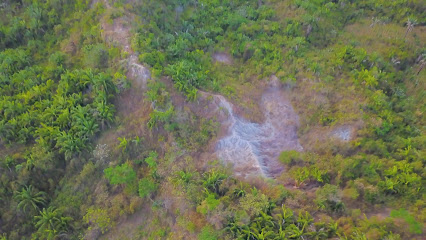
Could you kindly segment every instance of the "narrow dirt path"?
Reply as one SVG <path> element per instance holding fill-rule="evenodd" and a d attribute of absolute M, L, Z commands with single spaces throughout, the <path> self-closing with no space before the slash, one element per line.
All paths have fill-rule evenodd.
<path fill-rule="evenodd" d="M 274 177 L 279 175 L 284 170 L 282 165 L 278 161 L 278 156 L 282 150 L 296 150 L 300 151 L 303 149 L 298 140 L 297 131 L 299 122 L 298 117 L 288 99 L 285 97 L 278 79 L 272 80 L 269 86 L 264 91 L 260 105 L 266 120 L 262 123 L 256 123 L 248 121 L 233 111 L 234 107 L 224 96 L 201 92 L 199 93 L 210 97 L 211 104 L 206 104 L 207 111 L 203 117 L 210 118 L 213 112 L 216 116 L 222 115 L 219 119 L 222 128 L 227 130 L 227 134 L 217 142 L 215 152 L 218 157 L 226 163 L 231 163 L 234 167 L 234 173 L 238 176 L 246 177 L 255 175 L 259 175 L 267 177 Z M 126 59 L 128 71 L 128 76 L 132 81 L 132 87 L 140 90 L 134 94 L 141 96 L 141 92 L 145 90 L 147 81 L 151 76 L 149 69 L 138 62 L 138 57 L 131 48 L 130 44 L 131 34 L 131 27 L 129 24 L 133 18 L 129 13 L 122 17 L 115 19 L 113 24 L 103 24 L 104 36 L 107 41 L 113 42 L 118 44 L 129 53 L 129 57 Z M 224 53 L 215 53 L 214 58 L 218 61 L 224 60 L 228 65 L 232 63 Z M 226 111 L 227 117 L 223 117 L 223 111 L 222 113 L 216 112 L 219 108 Z M 199 105 L 192 108 L 195 112 L 199 111 Z M 190 105 L 194 106 L 194 104 L 183 102 L 177 104 Z M 134 104 L 134 101 L 128 100 L 129 104 Z M 110 8 L 106 0 L 106 8 Z M 119 108 L 127 108 L 127 106 L 119 106 Z"/>
<path fill-rule="evenodd" d="M 215 143 L 209 158 L 219 158 L 225 162 L 233 165 L 235 175 L 243 178 L 253 176 L 276 177 L 284 170 L 278 160 L 278 156 L 282 150 L 303 150 L 298 140 L 297 131 L 299 122 L 298 117 L 283 91 L 279 82 L 276 78 L 264 90 L 260 104 L 263 111 L 265 121 L 261 123 L 250 122 L 235 111 L 235 106 L 223 96 L 200 91 L 198 102 L 189 103 L 184 100 L 173 102 L 177 110 L 189 107 L 194 114 L 210 119 L 215 118 L 220 122 L 222 130 L 221 136 Z M 131 47 L 130 40 L 132 36 L 130 24 L 135 17 L 128 12 L 124 16 L 114 19 L 113 23 L 102 22 L 103 36 L 107 43 L 118 45 L 130 54 L 123 62 L 128 70 L 127 76 L 133 86 L 121 94 L 117 99 L 116 104 L 119 118 L 127 118 L 126 122 L 132 122 L 135 126 L 140 125 L 141 130 L 144 122 L 143 117 L 148 115 L 151 105 L 143 100 L 143 93 L 146 89 L 147 82 L 151 77 L 149 69 L 142 64 L 138 63 L 138 56 Z M 126 219 L 121 220 L 117 227 L 99 239 L 121 239 L 123 235 L 129 237 L 137 233 L 137 228 L 145 223 L 149 217 L 149 210 L 145 207 Z M 112 131 L 104 136 L 112 141 L 115 140 L 120 133 Z M 107 8 L 111 8 L 106 0 L 102 1 Z M 225 61 L 230 65 L 233 61 Z"/>
<path fill-rule="evenodd" d="M 131 29 L 132 27 L 130 24 L 134 18 L 131 14 L 126 12 L 123 16 L 116 18 L 111 25 L 105 21 L 101 21 L 102 32 L 102 36 L 108 44 L 117 46 L 128 53 L 128 57 L 121 62 L 127 69 L 127 79 L 131 82 L 131 87 L 120 94 L 117 98 L 115 102 L 118 117 L 125 123 L 125 129 L 131 129 L 135 133 L 139 135 L 144 135 L 145 127 L 143 126 L 144 118 L 149 115 L 150 108 L 150 104 L 144 101 L 144 93 L 147 87 L 147 82 L 151 77 L 149 69 L 143 65 L 138 63 L 138 56 L 131 47 L 130 41 L 132 37 Z M 151 208 L 149 204 L 145 204 L 141 209 L 123 219 L 120 219 L 116 227 L 102 236 L 97 239 L 127 239 L 135 239 L 139 228 L 144 225 L 146 221 L 150 218 L 151 212 Z M 104 134 L 99 142 L 104 142 L 110 145 L 116 142 L 117 137 L 121 136 L 122 132 L 127 132 L 127 130 L 117 129 L 112 129 Z M 107 9 L 112 9 L 107 0 L 95 0 L 92 4 L 102 2 Z"/>

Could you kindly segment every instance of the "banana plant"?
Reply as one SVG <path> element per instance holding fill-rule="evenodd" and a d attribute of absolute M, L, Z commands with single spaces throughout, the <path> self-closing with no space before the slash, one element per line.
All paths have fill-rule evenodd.
<path fill-rule="evenodd" d="M 128 145 L 128 142 L 126 138 L 124 136 L 123 138 L 119 137 L 118 138 L 118 139 L 120 142 L 118 146 L 118 148 L 122 150 L 123 154 L 126 150 Z"/>
<path fill-rule="evenodd" d="M 273 239 L 276 240 L 285 240 L 289 239 L 287 237 L 287 233 L 283 227 L 281 223 L 278 230 L 278 231 L 276 235 Z"/>
<path fill-rule="evenodd" d="M 56 120 L 56 123 L 60 128 L 65 129 L 70 127 L 70 117 L 71 117 L 70 113 L 69 108 L 64 108 L 66 109 L 61 110 Z"/>
<path fill-rule="evenodd" d="M 204 174 L 204 180 L 203 185 L 209 190 L 220 195 L 220 192 L 219 187 L 223 181 L 224 180 L 226 179 L 226 175 L 222 173 L 218 172 L 217 173 L 214 169 Z"/>
<path fill-rule="evenodd" d="M 96 102 L 96 109 L 98 116 L 98 120 L 99 120 L 101 124 L 101 128 L 104 129 L 104 126 L 107 125 L 109 126 L 109 122 L 113 122 L 114 113 L 114 109 L 113 105 L 109 104 L 108 104 L 104 101 L 100 101 L 102 102 Z"/>
<path fill-rule="evenodd" d="M 176 82 L 175 83 L 175 88 L 180 91 L 183 92 L 186 87 L 185 86 L 182 82 L 178 81 Z"/>
<path fill-rule="evenodd" d="M 104 73 L 100 73 L 95 77 L 93 77 L 93 82 L 96 90 L 99 91 L 103 91 L 107 94 L 112 94 L 116 92 L 116 88 L 110 76 Z"/>
<path fill-rule="evenodd" d="M 309 225 L 309 224 L 313 222 L 313 218 L 312 217 L 309 213 L 310 212 L 305 211 L 303 214 L 303 212 L 299 212 L 297 222 L 299 226 L 299 228 L 302 224 L 302 229 L 306 229 L 304 228 Z"/>
<path fill-rule="evenodd" d="M 30 171 L 34 169 L 35 162 L 34 158 L 32 154 L 28 155 L 26 158 L 25 156 L 26 161 L 25 166 L 28 172 L 29 171 Z"/>
<path fill-rule="evenodd" d="M 264 229 L 264 228 L 259 231 L 259 230 L 255 228 L 253 229 L 252 230 L 252 234 L 255 239 L 260 240 L 265 240 L 273 238 L 274 234 L 275 235 L 273 231 L 266 229 Z"/>
<path fill-rule="evenodd" d="M 275 227 L 275 224 L 273 220 L 272 216 L 269 215 L 263 212 L 260 212 L 260 215 L 254 219 L 254 222 L 259 224 L 264 227 L 273 228 Z"/>
<path fill-rule="evenodd" d="M 73 120 L 75 123 L 79 123 L 85 120 L 86 116 L 89 115 L 89 110 L 87 106 L 85 106 L 77 105 L 77 106 L 73 108 L 71 112 L 72 112 L 72 116 Z"/>
<path fill-rule="evenodd" d="M 393 178 L 389 178 L 385 177 L 384 185 L 385 191 L 386 192 L 393 194 L 394 193 L 398 193 L 397 188 L 399 181 L 396 179 L 395 181 Z"/>
<path fill-rule="evenodd" d="M 290 224 L 294 219 L 294 215 L 293 211 L 289 208 L 288 208 L 283 204 L 281 208 L 281 212 L 280 213 L 276 215 L 277 220 L 280 226 L 281 226 L 284 228 Z"/>
<path fill-rule="evenodd" d="M 325 239 L 329 238 L 328 237 L 327 231 L 326 233 L 323 228 L 320 229 L 308 232 L 307 235 L 311 238 L 315 240 Z"/>
<path fill-rule="evenodd" d="M 190 101 L 194 101 L 198 98 L 197 97 L 198 90 L 194 87 L 192 88 L 189 90 L 188 90 L 186 95 L 189 102 Z"/>
<path fill-rule="evenodd" d="M 234 217 L 228 217 L 228 222 L 226 228 L 225 226 L 225 230 L 231 232 L 232 236 L 235 237 L 240 237 L 242 234 L 243 226 L 239 224 L 238 223 L 235 219 Z"/>
<path fill-rule="evenodd" d="M 286 229 L 287 232 L 290 239 L 301 239 L 304 233 L 304 229 L 300 229 L 299 227 L 294 224 L 290 224 Z"/>
<path fill-rule="evenodd" d="M 298 188 L 308 179 L 309 179 L 309 169 L 305 167 L 301 168 L 298 168 L 294 171 L 295 187 Z"/>
<path fill-rule="evenodd" d="M 328 232 L 329 236 L 331 236 L 332 237 L 336 235 L 338 230 L 338 223 L 336 222 L 330 222 L 328 225 Z"/>
<path fill-rule="evenodd" d="M 327 180 L 329 180 L 324 176 L 328 173 L 325 171 L 323 171 L 319 169 L 316 167 L 312 167 L 309 172 L 310 172 L 310 174 L 314 179 L 316 181 L 322 183 L 326 181 Z"/>
<path fill-rule="evenodd" d="M 99 131 L 98 125 L 94 119 L 88 118 L 86 118 L 82 120 L 79 127 L 81 132 L 84 133 L 82 134 L 88 138 L 92 136 Z"/>
<path fill-rule="evenodd" d="M 243 186 L 242 182 L 240 182 L 240 186 L 235 188 L 233 192 L 233 195 L 238 198 L 243 197 L 246 195 L 246 192 Z"/>
<path fill-rule="evenodd" d="M 87 138 L 83 136 L 79 136 L 75 135 L 62 131 L 56 139 L 57 140 L 56 147 L 58 147 L 60 153 L 64 153 L 65 157 L 68 161 L 72 156 L 77 153 L 81 153 L 83 149 L 87 147 L 85 143 L 86 143 L 88 139 Z"/>
<path fill-rule="evenodd" d="M 251 228 L 246 225 L 244 225 L 242 229 L 241 234 L 238 239 L 253 240 L 251 239 L 255 240 L 256 239 L 253 235 L 253 231 L 252 233 Z"/>
<path fill-rule="evenodd" d="M 194 174 L 194 173 L 189 172 L 181 170 L 182 171 L 178 171 L 177 173 L 178 177 L 177 175 L 179 181 L 186 185 L 190 183 L 192 181 Z"/>

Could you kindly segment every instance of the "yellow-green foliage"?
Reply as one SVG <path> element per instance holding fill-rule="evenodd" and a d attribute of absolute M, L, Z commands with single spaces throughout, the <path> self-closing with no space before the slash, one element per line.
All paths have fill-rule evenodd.
<path fill-rule="evenodd" d="M 89 230 L 93 229 L 94 228 L 98 228 L 103 233 L 104 233 L 111 229 L 114 225 L 114 223 L 109 216 L 108 212 L 104 209 L 96 208 L 92 207 L 87 210 L 87 211 L 83 219 L 85 223 L 89 225 Z"/>
<path fill-rule="evenodd" d="M 0 239 L 42 239 L 79 238 L 87 233 L 106 232 L 112 229 L 115 220 L 126 221 L 124 215 L 135 214 L 130 223 L 132 236 L 146 239 L 326 239 L 404 239 L 421 238 L 421 227 L 425 220 L 424 156 L 426 147 L 424 133 L 425 27 L 426 11 L 422 0 L 367 0 L 351 1 L 258 0 L 141 1 L 119 0 L 97 1 L 40 0 L 4 1 L 0 4 L 0 212 Z M 300 119 L 299 137 L 304 153 L 289 151 L 281 153 L 279 160 L 286 164 L 283 175 L 274 179 L 235 179 L 230 169 L 219 165 L 220 161 L 205 163 L 215 157 L 211 155 L 218 126 L 216 119 L 205 119 L 200 110 L 205 91 L 222 94 L 234 103 L 236 112 L 257 120 L 257 100 L 263 87 L 274 76 L 280 80 Z M 129 56 L 150 67 L 152 77 L 146 90 L 131 88 L 126 78 Z M 341 126 L 351 128 L 351 139 L 346 142 L 328 140 L 333 131 Z M 131 43 L 132 49 L 121 49 L 120 43 L 105 43 L 112 31 L 123 38 L 135 33 L 132 39 L 121 39 Z M 229 61 L 221 62 L 213 59 L 217 53 L 225 53 Z M 100 158 L 99 149 L 110 150 Z M 394 211 L 402 205 L 408 210 Z M 146 224 L 141 229 L 131 224 Z M 92 143 L 103 147 L 93 149 Z M 114 151 L 117 145 L 122 151 Z"/>

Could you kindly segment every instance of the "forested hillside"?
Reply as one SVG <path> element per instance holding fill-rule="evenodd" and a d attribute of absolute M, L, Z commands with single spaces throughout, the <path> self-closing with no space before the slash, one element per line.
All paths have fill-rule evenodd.
<path fill-rule="evenodd" d="M 0 240 L 37 239 L 255 239 L 424 239 L 426 218 L 425 180 L 426 144 L 424 111 L 426 107 L 426 2 L 421 0 L 310 0 L 3 0 L 0 4 Z"/>

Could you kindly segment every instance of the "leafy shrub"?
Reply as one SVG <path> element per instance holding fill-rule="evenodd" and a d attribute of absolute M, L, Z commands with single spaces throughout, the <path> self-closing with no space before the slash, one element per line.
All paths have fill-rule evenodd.
<path fill-rule="evenodd" d="M 209 212 L 215 210 L 218 205 L 219 205 L 221 201 L 218 199 L 216 199 L 216 197 L 214 193 L 208 193 L 206 198 L 205 199 L 197 208 L 197 212 L 199 212 L 205 215 Z"/>
<path fill-rule="evenodd" d="M 269 206 L 269 201 L 266 195 L 259 193 L 255 191 L 256 192 L 249 193 L 240 199 L 240 204 L 241 208 L 249 214 L 249 216 L 256 216 L 260 214 L 262 212 L 266 212 L 268 209 L 270 205 Z"/>
<path fill-rule="evenodd" d="M 148 197 L 154 192 L 157 190 L 158 186 L 154 181 L 152 178 L 145 177 L 139 181 L 139 196 L 142 198 Z"/>
<path fill-rule="evenodd" d="M 284 163 L 290 165 L 294 164 L 301 160 L 301 153 L 297 151 L 293 150 L 289 150 L 291 151 L 287 151 L 281 152 L 281 154 L 279 156 L 279 160 Z"/>
<path fill-rule="evenodd" d="M 108 65 L 109 53 L 107 48 L 102 44 L 98 44 L 94 45 L 86 45 L 84 49 L 84 65 L 88 67 L 96 69 L 97 68 L 106 68 Z"/>
<path fill-rule="evenodd" d="M 88 223 L 89 225 L 88 231 L 94 228 L 95 227 L 100 229 L 102 233 L 104 233 L 108 231 L 115 225 L 113 221 L 106 210 L 101 208 L 90 207 L 86 212 L 85 217 L 84 215 L 83 219 L 87 225 Z"/>
<path fill-rule="evenodd" d="M 324 209 L 328 211 L 337 212 L 341 212 L 344 208 L 344 204 L 341 200 L 341 192 L 338 188 L 338 187 L 334 185 L 327 184 L 320 188 L 316 191 L 316 199 L 315 201 L 320 209 Z"/>
<path fill-rule="evenodd" d="M 201 229 L 201 233 L 198 235 L 198 239 L 201 240 L 217 240 L 217 234 L 214 229 L 213 230 L 211 226 L 206 226 Z"/>
<path fill-rule="evenodd" d="M 135 180 L 136 178 L 136 173 L 133 169 L 131 165 L 128 163 L 124 163 L 124 164 L 116 166 L 117 167 L 110 167 L 104 170 L 105 177 L 110 181 L 110 183 L 114 185 L 119 184 L 128 184 Z"/>
<path fill-rule="evenodd" d="M 169 122 L 174 114 L 174 107 L 170 105 L 169 109 L 163 112 L 155 109 L 150 113 L 150 119 L 147 124 L 150 129 L 151 129 L 157 126 L 159 122 L 160 123 L 165 123 Z"/>
<path fill-rule="evenodd" d="M 409 231 L 412 233 L 418 234 L 422 234 L 422 225 L 418 222 L 415 219 L 406 209 L 400 208 L 402 209 L 396 210 L 392 210 L 390 214 L 391 217 L 396 218 L 401 218 L 405 220 L 409 225 Z"/>

